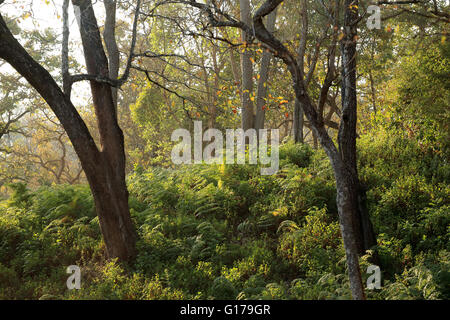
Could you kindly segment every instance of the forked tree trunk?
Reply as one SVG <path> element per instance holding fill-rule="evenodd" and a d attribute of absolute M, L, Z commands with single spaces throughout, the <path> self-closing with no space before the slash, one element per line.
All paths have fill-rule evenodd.
<path fill-rule="evenodd" d="M 303 106 L 304 112 L 314 133 L 317 137 L 331 161 L 336 181 L 337 195 L 337 202 L 340 224 L 346 255 L 351 292 L 353 299 L 365 299 L 364 291 L 359 264 L 358 239 L 355 235 L 358 224 L 354 219 L 358 216 L 358 197 L 354 190 L 358 189 L 357 171 L 353 170 L 356 157 L 356 63 L 356 25 L 358 14 L 358 1 L 346 0 L 344 4 L 345 8 L 344 37 L 342 49 L 344 64 L 344 76 L 342 85 L 345 91 L 343 98 L 349 100 L 344 102 L 340 129 L 339 150 L 336 146 L 326 130 L 323 119 L 314 106 L 306 90 L 303 71 L 295 59 L 289 51 L 281 42 L 268 32 L 263 23 L 262 18 L 272 12 L 283 0 L 267 0 L 256 12 L 253 18 L 253 26 L 256 37 L 277 52 L 277 56 L 285 62 L 292 77 L 294 90 L 296 97 Z M 327 88 L 323 87 L 323 94 L 327 94 Z M 349 87 L 353 91 L 346 91 Z"/>
<path fill-rule="evenodd" d="M 125 157 L 123 132 L 119 126 L 116 113 L 116 97 L 111 86 L 105 83 L 94 81 L 90 81 L 91 89 L 100 137 L 101 148 L 101 164 L 102 168 L 98 168 L 96 172 L 87 175 L 94 196 L 101 229 L 109 257 L 117 257 L 127 261 L 135 255 L 135 243 L 136 239 L 128 205 L 128 193 L 125 181 L 125 170 L 126 162 Z M 96 75 L 106 78 L 110 76 L 107 58 L 102 43 L 94 11 L 90 0 L 72 0 L 75 9 L 82 41 L 87 70 L 89 74 Z"/>

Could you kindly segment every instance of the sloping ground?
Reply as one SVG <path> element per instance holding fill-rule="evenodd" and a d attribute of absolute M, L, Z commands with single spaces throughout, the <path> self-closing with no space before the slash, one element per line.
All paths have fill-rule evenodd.
<path fill-rule="evenodd" d="M 138 255 L 134 264 L 126 266 L 104 261 L 104 249 L 88 186 L 48 186 L 32 192 L 19 184 L 11 187 L 14 191 L 11 198 L 0 203 L 0 299 L 207 299 L 337 299 L 350 297 L 345 268 L 345 259 L 337 219 L 334 183 L 330 166 L 322 152 L 288 143 L 282 146 L 280 152 L 280 171 L 274 176 L 261 176 L 258 166 L 244 165 L 209 166 L 199 165 L 171 169 L 137 169 L 129 178 L 131 212 L 139 234 Z M 450 295 L 450 206 L 450 166 L 443 156 L 406 138 L 395 138 L 386 131 L 372 136 L 366 135 L 359 140 L 360 177 L 367 189 L 368 205 L 378 236 L 378 250 L 382 264 L 383 288 L 367 292 L 370 299 L 449 299 Z M 68 291 L 66 267 L 73 264 L 81 266 L 81 290 Z M 364 272 L 369 265 L 365 256 L 362 260 L 363 277 L 369 277 Z"/>

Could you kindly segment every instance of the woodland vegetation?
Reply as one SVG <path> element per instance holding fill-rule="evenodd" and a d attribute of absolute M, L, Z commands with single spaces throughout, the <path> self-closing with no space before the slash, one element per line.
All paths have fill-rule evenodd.
<path fill-rule="evenodd" d="M 339 0 L 207 0 L 102 0 L 0 0 L 0 299 L 450 299 L 450 44 L 447 38 L 450 19 L 448 0 L 387 1 Z M 173 131 L 180 128 L 194 132 L 194 121 L 202 121 L 204 129 L 280 129 L 279 170 L 275 175 L 260 175 L 261 164 L 209 164 L 175 165 L 171 158 Z M 77 264 L 82 270 L 81 290 L 66 289 L 66 267 Z M 383 286 L 374 290 L 367 290 L 368 266 L 380 266 Z"/>

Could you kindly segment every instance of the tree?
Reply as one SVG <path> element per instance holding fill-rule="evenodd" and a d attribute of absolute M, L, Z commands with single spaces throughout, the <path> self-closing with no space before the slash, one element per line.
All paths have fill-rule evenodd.
<path fill-rule="evenodd" d="M 226 13 L 213 2 L 205 4 L 191 0 L 184 3 L 197 8 L 207 15 L 211 27 L 232 27 L 241 29 L 254 36 L 259 41 L 286 65 L 291 76 L 296 99 L 300 102 L 311 127 L 331 161 L 336 181 L 337 195 L 337 203 L 341 231 L 345 247 L 351 290 L 354 299 L 364 299 L 365 295 L 359 265 L 359 256 L 366 251 L 368 245 L 373 245 L 374 235 L 368 231 L 371 226 L 370 222 L 359 204 L 360 200 L 359 192 L 360 188 L 356 167 L 356 60 L 357 24 L 358 20 L 358 1 L 353 0 L 335 1 L 330 8 L 325 6 L 324 10 L 330 18 L 329 23 L 334 26 L 332 30 L 332 37 L 334 44 L 328 46 L 326 73 L 325 78 L 321 86 L 317 106 L 305 87 L 305 75 L 294 54 L 273 34 L 268 31 L 262 19 L 276 9 L 284 0 L 266 0 L 254 13 L 250 24 L 235 18 Z M 339 28 L 342 27 L 342 36 L 340 36 L 342 63 L 342 113 L 338 136 L 338 147 L 327 132 L 323 115 L 323 108 L 331 86 L 336 76 L 335 71 L 334 60 Z M 344 16 L 344 23 L 340 27 L 338 16 L 343 10 Z"/>
<path fill-rule="evenodd" d="M 93 195 L 101 229 L 109 258 L 118 258 L 123 261 L 130 260 L 135 254 L 135 247 L 136 235 L 131 219 L 128 204 L 128 193 L 125 181 L 125 165 L 124 142 L 123 134 L 117 122 L 116 111 L 111 84 L 119 85 L 109 79 L 108 61 L 104 51 L 91 0 L 72 0 L 78 20 L 88 75 L 77 78 L 64 73 L 64 93 L 48 71 L 32 58 L 12 34 L 2 16 L 0 14 L 0 58 L 8 63 L 31 84 L 48 104 L 64 128 L 78 156 L 90 186 Z M 79 79 L 84 80 L 90 80 L 91 89 L 97 120 L 100 139 L 100 150 L 96 145 L 86 125 L 70 100 L 70 84 Z M 0 4 L 5 1 L 0 0 Z"/>

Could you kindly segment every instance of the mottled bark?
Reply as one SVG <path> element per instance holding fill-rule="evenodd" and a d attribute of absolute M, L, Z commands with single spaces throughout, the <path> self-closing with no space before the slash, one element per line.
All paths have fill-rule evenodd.
<path fill-rule="evenodd" d="M 341 43 L 342 61 L 342 94 L 341 92 L 342 108 L 341 123 L 338 135 L 338 142 L 342 160 L 346 165 L 348 169 L 348 174 L 352 178 L 348 180 L 353 184 L 348 188 L 354 199 L 356 208 L 352 213 L 358 252 L 361 255 L 376 245 L 376 240 L 372 225 L 369 219 L 365 206 L 359 205 L 365 198 L 364 190 L 360 186 L 358 177 L 356 153 L 356 147 L 357 101 L 356 83 L 357 53 L 356 49 L 357 41 L 357 30 L 356 26 L 353 22 L 358 19 L 358 14 L 357 9 L 346 9 L 344 28 L 345 36 Z M 358 2 L 354 0 L 346 0 L 346 6 L 357 6 Z"/>

